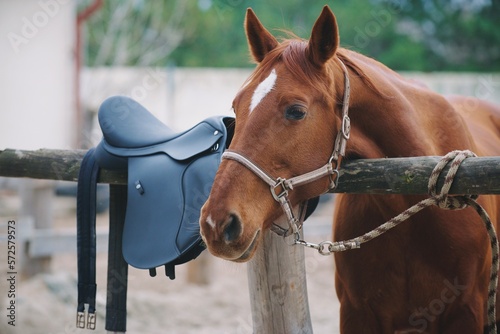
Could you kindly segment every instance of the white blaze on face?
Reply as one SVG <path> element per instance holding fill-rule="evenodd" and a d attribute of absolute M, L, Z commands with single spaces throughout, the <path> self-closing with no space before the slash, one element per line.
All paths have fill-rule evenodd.
<path fill-rule="evenodd" d="M 250 114 L 256 107 L 273 88 L 275 84 L 277 77 L 275 69 L 273 69 L 268 77 L 259 84 L 255 90 L 252 97 L 250 107 Z"/>

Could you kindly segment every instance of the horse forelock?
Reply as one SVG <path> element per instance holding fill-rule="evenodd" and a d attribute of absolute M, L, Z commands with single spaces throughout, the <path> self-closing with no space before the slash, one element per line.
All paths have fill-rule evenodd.
<path fill-rule="evenodd" d="M 307 57 L 306 50 L 308 41 L 297 39 L 292 40 L 285 40 L 274 49 L 270 51 L 249 77 L 243 86 L 244 87 L 254 80 L 262 80 L 263 77 L 268 75 L 279 64 L 283 64 L 288 72 L 299 82 L 317 91 L 322 94 L 329 94 L 328 86 L 325 82 L 324 78 L 320 78 L 320 71 L 314 67 Z"/>

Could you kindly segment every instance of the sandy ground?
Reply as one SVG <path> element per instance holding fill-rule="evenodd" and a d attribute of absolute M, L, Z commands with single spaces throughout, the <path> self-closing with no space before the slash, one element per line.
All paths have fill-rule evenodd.
<path fill-rule="evenodd" d="M 215 258 L 204 252 L 202 255 L 209 265 L 207 269 L 208 284 L 194 284 L 188 282 L 188 265 L 178 266 L 176 271 L 177 277 L 173 282 L 161 274 L 154 278 L 150 278 L 147 271 L 130 268 L 129 272 L 127 333 L 203 333 L 240 334 L 253 333 L 247 282 L 247 269 L 245 264 L 232 263 Z M 0 334 L 21 334 L 106 333 L 104 326 L 107 253 L 98 253 L 97 281 L 98 285 L 97 305 L 98 311 L 97 327 L 95 331 L 75 329 L 76 293 L 76 254 L 71 252 L 57 255 L 52 258 L 50 272 L 16 282 L 16 327 L 8 325 L 6 303 L 9 302 L 6 278 L 6 242 L 0 242 L 0 305 Z M 309 304 L 314 333 L 338 333 L 338 323 L 339 305 L 334 290 L 334 266 L 332 256 L 324 257 L 312 250 L 306 249 L 306 264 Z M 310 227 L 305 229 L 305 237 L 312 241 L 320 241 L 331 238 L 326 224 L 331 221 L 331 203 L 326 203 L 314 216 L 311 220 L 306 222 Z M 68 227 L 77 226 L 74 214 L 74 199 L 64 199 L 62 206 L 65 210 L 57 210 L 55 227 Z M 99 217 L 99 225 L 107 225 L 107 215 L 102 213 Z M 5 216 L 0 223 L 4 223 L 10 218 Z M 5 226 L 0 231 L 0 235 L 5 235 Z M 23 221 L 17 221 L 18 226 Z"/>

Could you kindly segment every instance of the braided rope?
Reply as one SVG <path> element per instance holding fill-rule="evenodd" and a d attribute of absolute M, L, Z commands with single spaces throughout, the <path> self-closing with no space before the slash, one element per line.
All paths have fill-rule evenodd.
<path fill-rule="evenodd" d="M 482 219 L 484 223 L 489 236 L 492 250 L 492 260 L 488 293 L 487 312 L 488 318 L 487 333 L 492 334 L 496 334 L 496 293 L 498 280 L 499 258 L 499 248 L 498 241 L 495 230 L 487 213 L 476 201 L 478 195 L 447 196 L 452 185 L 455 176 L 462 162 L 469 157 L 475 157 L 476 155 L 470 151 L 452 151 L 443 157 L 435 167 L 430 176 L 428 186 L 430 197 L 419 202 L 375 229 L 355 238 L 344 241 L 333 242 L 325 241 L 319 244 L 308 243 L 302 240 L 296 240 L 296 244 L 300 244 L 308 247 L 317 249 L 322 255 L 328 255 L 332 253 L 357 248 L 362 244 L 375 238 L 395 227 L 423 209 L 433 205 L 437 206 L 444 209 L 454 210 L 463 209 L 469 206 L 473 207 Z M 451 160 L 450 167 L 445 177 L 444 183 L 440 193 L 437 193 L 437 182 L 441 173 Z M 327 245 L 327 251 L 324 249 Z"/>

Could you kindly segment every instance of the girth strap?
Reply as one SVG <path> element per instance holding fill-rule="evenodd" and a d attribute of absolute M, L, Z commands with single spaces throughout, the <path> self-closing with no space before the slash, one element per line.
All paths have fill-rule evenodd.
<path fill-rule="evenodd" d="M 99 172 L 99 167 L 94 157 L 94 147 L 87 152 L 82 161 L 79 173 L 78 181 L 77 200 L 77 234 L 78 296 L 78 300 L 76 324 L 78 328 L 82 328 L 95 329 L 96 321 L 95 313 L 96 295 L 96 233 L 95 229 L 96 221 L 96 195 L 97 179 Z M 85 319 L 85 304 L 88 304 L 87 319 Z"/>

